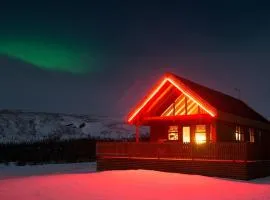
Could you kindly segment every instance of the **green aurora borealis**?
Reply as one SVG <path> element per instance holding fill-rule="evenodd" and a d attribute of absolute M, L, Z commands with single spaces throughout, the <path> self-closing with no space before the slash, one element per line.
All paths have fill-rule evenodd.
<path fill-rule="evenodd" d="M 8 56 L 31 64 L 42 69 L 56 71 L 68 72 L 76 74 L 83 74 L 93 70 L 93 59 L 88 54 L 86 49 L 80 46 L 70 42 L 57 39 L 52 39 L 44 37 L 26 37 L 21 38 L 13 37 L 0 37 L 0 54 L 6 55 Z"/>

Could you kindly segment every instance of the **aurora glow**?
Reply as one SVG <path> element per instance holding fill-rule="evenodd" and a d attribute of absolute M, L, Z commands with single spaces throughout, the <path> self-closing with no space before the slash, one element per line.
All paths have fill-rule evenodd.
<path fill-rule="evenodd" d="M 6 38 L 2 37 L 4 38 L 0 38 L 0 53 L 29 63 L 40 68 L 48 70 L 61 71 L 73 73 L 85 73 L 94 70 L 91 65 L 93 61 L 91 57 L 87 55 L 86 51 L 80 47 L 73 44 L 65 43 L 60 40 L 52 40 L 44 38 L 21 38 L 23 39 Z"/>

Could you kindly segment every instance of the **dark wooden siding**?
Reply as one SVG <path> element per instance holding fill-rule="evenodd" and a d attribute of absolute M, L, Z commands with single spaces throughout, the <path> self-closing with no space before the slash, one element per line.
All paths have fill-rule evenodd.
<path fill-rule="evenodd" d="M 159 140 L 163 140 L 168 139 L 168 126 L 162 125 L 158 126 L 151 126 L 150 129 L 150 141 L 153 142 L 158 142 Z"/>
<path fill-rule="evenodd" d="M 263 150 L 264 151 L 260 154 L 263 154 L 263 159 L 269 159 L 270 161 L 270 133 L 267 131 L 263 130 L 259 131 L 261 132 L 261 139 L 260 141 L 262 142 L 259 142 L 259 145 L 262 146 Z"/>
<path fill-rule="evenodd" d="M 270 175 L 270 161 L 268 160 L 269 161 L 264 161 L 254 162 L 248 163 L 247 167 L 247 171 L 246 173 L 248 174 L 248 178 L 251 179 L 263 177 L 268 176 Z"/>
<path fill-rule="evenodd" d="M 217 121 L 216 124 L 217 141 L 218 142 L 222 142 L 235 141 L 235 134 L 234 136 L 235 130 L 235 125 L 230 123 L 227 123 L 223 121 Z"/>
<path fill-rule="evenodd" d="M 249 128 L 253 128 L 254 130 L 254 135 L 255 143 L 256 143 L 260 144 L 266 148 L 268 148 L 270 145 L 270 132 L 266 130 L 259 129 L 254 127 L 250 127 L 239 124 L 235 124 L 219 120 L 219 121 L 216 122 L 216 126 L 217 142 L 236 142 L 235 136 L 236 126 L 240 126 L 241 128 L 241 130 L 244 134 L 244 141 L 242 142 L 250 142 L 250 139 Z"/>
<path fill-rule="evenodd" d="M 203 175 L 221 177 L 231 178 L 245 180 L 262 177 L 269 176 L 270 174 L 270 161 L 246 162 L 230 162 L 208 161 L 201 161 L 173 160 L 169 160 L 155 159 L 157 160 L 149 159 L 132 159 L 122 158 L 102 159 L 102 158 L 97 161 L 97 171 L 112 170 L 117 170 L 138 169 L 155 170 L 159 171 L 172 172 Z"/>

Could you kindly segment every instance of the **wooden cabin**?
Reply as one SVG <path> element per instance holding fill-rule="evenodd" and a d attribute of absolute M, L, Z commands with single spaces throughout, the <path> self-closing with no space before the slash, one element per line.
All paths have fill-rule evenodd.
<path fill-rule="evenodd" d="M 148 169 L 164 171 L 196 174 L 243 179 L 250 179 L 270 175 L 270 122 L 241 100 L 206 87 L 170 73 L 166 73 L 154 86 L 148 93 L 128 115 L 127 122 L 136 127 L 136 142 L 102 143 L 97 143 L 97 160 L 98 170 L 123 169 Z M 150 126 L 150 142 L 140 142 L 140 126 Z"/>

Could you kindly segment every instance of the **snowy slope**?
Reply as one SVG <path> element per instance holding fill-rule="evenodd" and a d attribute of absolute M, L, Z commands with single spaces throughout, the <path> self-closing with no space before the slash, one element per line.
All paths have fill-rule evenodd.
<path fill-rule="evenodd" d="M 68 164 L 41 166 L 29 166 L 19 167 L 14 165 L 12 169 L 8 166 L 1 169 L 11 175 L 14 174 L 18 177 L 2 177 L 2 181 L 0 176 L 0 200 L 7 200 L 21 199 L 26 200 L 34 199 L 45 200 L 58 200 L 60 199 L 79 200 L 165 200 L 163 199 L 176 200 L 182 199 L 189 200 L 256 200 L 263 200 L 270 199 L 270 177 L 259 179 L 252 181 L 242 181 L 202 176 L 162 172 L 146 170 L 123 170 L 109 171 L 94 173 L 94 166 L 90 163 L 80 163 L 76 164 Z M 19 176 L 25 173 L 28 175 L 21 177 Z M 18 171 L 22 172 L 19 175 Z"/>
<path fill-rule="evenodd" d="M 37 141 L 51 138 L 63 140 L 63 139 L 80 138 L 84 138 L 119 139 L 130 138 L 134 137 L 135 128 L 127 124 L 126 125 L 122 119 L 115 119 L 106 117 L 98 116 L 75 115 L 61 114 L 45 113 L 27 112 L 4 110 L 6 111 L 0 111 L 0 143 L 14 142 L 18 143 L 30 141 Z M 146 136 L 148 133 L 148 128 L 142 128 L 141 131 L 142 136 Z"/>

